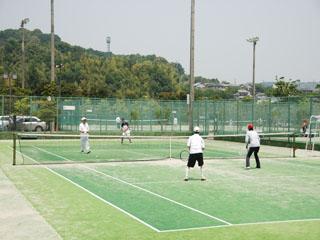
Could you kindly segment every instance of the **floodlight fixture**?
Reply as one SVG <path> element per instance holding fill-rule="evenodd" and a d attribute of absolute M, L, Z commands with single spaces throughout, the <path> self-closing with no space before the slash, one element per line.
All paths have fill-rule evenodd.
<path fill-rule="evenodd" d="M 28 18 L 26 18 L 22 20 L 21 23 L 21 28 L 23 28 L 25 24 L 26 24 L 31 20 Z"/>
<path fill-rule="evenodd" d="M 253 37 L 246 40 L 249 42 L 253 42 L 251 43 L 257 44 L 255 43 L 259 41 L 259 37 Z"/>

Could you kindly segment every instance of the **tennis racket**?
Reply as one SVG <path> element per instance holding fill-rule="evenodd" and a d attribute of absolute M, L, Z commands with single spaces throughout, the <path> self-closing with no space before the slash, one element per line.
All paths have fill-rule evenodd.
<path fill-rule="evenodd" d="M 189 151 L 185 150 L 182 150 L 180 153 L 180 159 L 185 162 L 187 162 L 189 157 Z"/>

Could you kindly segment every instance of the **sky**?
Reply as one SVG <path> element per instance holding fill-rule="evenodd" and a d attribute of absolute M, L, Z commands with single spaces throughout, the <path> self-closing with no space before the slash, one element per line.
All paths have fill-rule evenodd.
<path fill-rule="evenodd" d="M 304 82 L 320 81 L 320 0 L 196 0 L 195 8 L 195 75 L 210 78 L 217 78 L 221 81 L 227 81 L 238 84 L 252 81 L 252 43 L 246 42 L 248 38 L 258 36 L 260 40 L 256 47 L 256 82 L 267 82 L 274 81 L 276 76 L 282 76 L 294 80 L 299 79 Z M 115 54 L 136 54 L 147 55 L 154 54 L 165 58 L 171 62 L 179 62 L 189 74 L 190 42 L 190 18 L 191 0 L 59 0 L 55 0 L 55 33 L 60 36 L 62 40 L 71 44 L 107 52 L 106 36 L 111 36 L 111 51 Z M 22 19 L 27 17 L 31 20 L 25 27 L 30 30 L 39 29 L 46 33 L 50 33 L 50 0 L 0 0 L 0 30 L 19 28 Z"/>

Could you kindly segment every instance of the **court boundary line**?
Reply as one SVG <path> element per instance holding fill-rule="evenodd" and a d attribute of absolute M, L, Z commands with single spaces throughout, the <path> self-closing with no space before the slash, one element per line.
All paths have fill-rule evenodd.
<path fill-rule="evenodd" d="M 107 177 L 115 180 L 122 183 L 138 189 L 142 191 L 146 192 L 150 194 L 178 205 L 188 209 L 197 213 L 205 216 L 223 223 L 227 225 L 231 225 L 233 224 L 224 220 L 209 214 L 202 211 L 189 206 L 171 199 L 154 192 L 128 182 L 119 178 L 109 175 L 105 173 L 89 167 L 82 164 L 79 164 L 80 166 L 84 168 L 92 171 Z M 36 147 L 35 148 L 52 155 L 59 157 L 68 161 L 73 161 L 64 157 L 46 150 Z"/>
<path fill-rule="evenodd" d="M 66 180 L 71 183 L 87 192 L 91 195 L 106 203 L 115 208 L 126 214 L 139 222 L 147 226 L 153 230 L 159 233 L 167 233 L 174 232 L 187 231 L 216 228 L 235 227 L 247 226 L 254 225 L 275 224 L 280 223 L 278 224 L 284 223 L 299 222 L 320 221 L 320 218 L 304 219 L 285 220 L 273 221 L 258 222 L 246 223 L 217 225 L 191 228 L 172 229 L 170 230 L 160 230 L 148 224 L 131 214 L 120 208 L 116 206 L 104 199 L 91 192 L 85 188 L 76 183 L 51 169 L 48 167 L 42 165 L 40 166 L 48 170 L 54 174 Z M 23 155 L 35 162 L 38 163 L 37 161 L 27 155 L 23 153 L 18 150 L 15 151 L 19 152 L 22 156 Z M 78 164 L 81 166 L 87 168 L 87 167 L 80 163 Z M 57 155 L 57 157 L 59 157 L 64 158 L 64 157 Z M 47 152 L 47 153 L 56 155 L 53 153 Z M 90 170 L 96 170 L 94 169 L 88 168 Z M 72 160 L 64 159 L 73 162 Z M 13 149 L 12 147 L 8 146 L 9 148 Z M 47 150 L 39 149 L 40 150 L 46 151 Z M 104 176 L 104 173 L 100 173 L 103 174 Z"/>
<path fill-rule="evenodd" d="M 39 150 L 55 156 L 63 159 L 69 162 L 78 164 L 85 163 L 89 163 L 87 162 L 83 162 L 81 161 L 77 162 L 64 157 L 51 152 L 35 146 L 32 145 L 30 146 Z M 169 157 L 164 157 L 162 158 L 151 159 L 143 160 L 144 159 L 138 160 L 129 160 L 124 162 L 132 162 L 137 161 L 135 162 L 152 161 L 157 161 L 166 159 Z M 123 160 L 111 159 L 112 160 L 101 159 L 97 158 L 99 159 L 95 159 L 95 161 L 99 161 L 114 162 L 120 162 Z M 141 153 L 144 155 L 148 157 L 149 157 L 149 155 L 144 153 Z M 141 154 L 136 151 L 132 151 L 135 153 Z M 128 150 L 126 150 L 126 152 L 131 152 Z M 93 160 L 92 163 L 95 163 Z"/>
<path fill-rule="evenodd" d="M 157 232 L 161 232 L 160 230 L 153 226 L 147 223 L 130 213 L 106 200 L 99 196 L 82 186 L 76 183 L 64 176 L 46 166 L 40 165 L 42 168 L 46 169 L 52 173 L 60 177 L 88 193 L 99 200 L 113 207 L 123 213 L 124 213 L 130 217 L 141 223 L 146 226 Z M 17 150 L 16 151 L 33 161 L 37 163 L 38 163 L 36 160 L 21 152 Z"/>
<path fill-rule="evenodd" d="M 228 225 L 222 225 L 212 226 L 202 227 L 186 228 L 167 230 L 160 230 L 160 233 L 187 231 L 192 230 L 215 229 L 213 228 L 223 228 L 238 227 L 245 226 L 258 225 L 277 224 L 285 223 L 298 222 L 305 222 L 320 221 L 320 218 L 315 218 L 311 219 L 301 219 L 287 220 L 271 221 L 259 222 L 247 223 L 243 223 Z"/>

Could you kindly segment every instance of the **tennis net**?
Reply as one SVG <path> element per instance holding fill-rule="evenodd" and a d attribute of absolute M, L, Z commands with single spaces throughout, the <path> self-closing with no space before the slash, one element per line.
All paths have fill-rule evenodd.
<path fill-rule="evenodd" d="M 136 161 L 150 161 L 170 159 L 179 159 L 181 151 L 186 150 L 186 146 L 188 138 L 187 136 L 131 136 L 132 144 L 125 138 L 122 145 L 120 136 L 113 136 L 91 135 L 89 141 L 91 153 L 87 154 L 80 151 L 80 135 L 24 133 L 18 133 L 14 135 L 13 150 L 13 164 L 56 164 L 60 163 L 109 162 Z M 203 136 L 206 147 L 204 155 L 205 159 L 218 159 L 245 158 L 247 150 L 244 143 L 245 135 L 223 135 L 209 136 Z M 293 149 L 295 145 L 295 135 L 292 133 L 282 133 L 264 134 L 260 133 L 261 145 L 260 156 L 265 158 L 280 157 L 292 157 L 294 153 Z"/>

